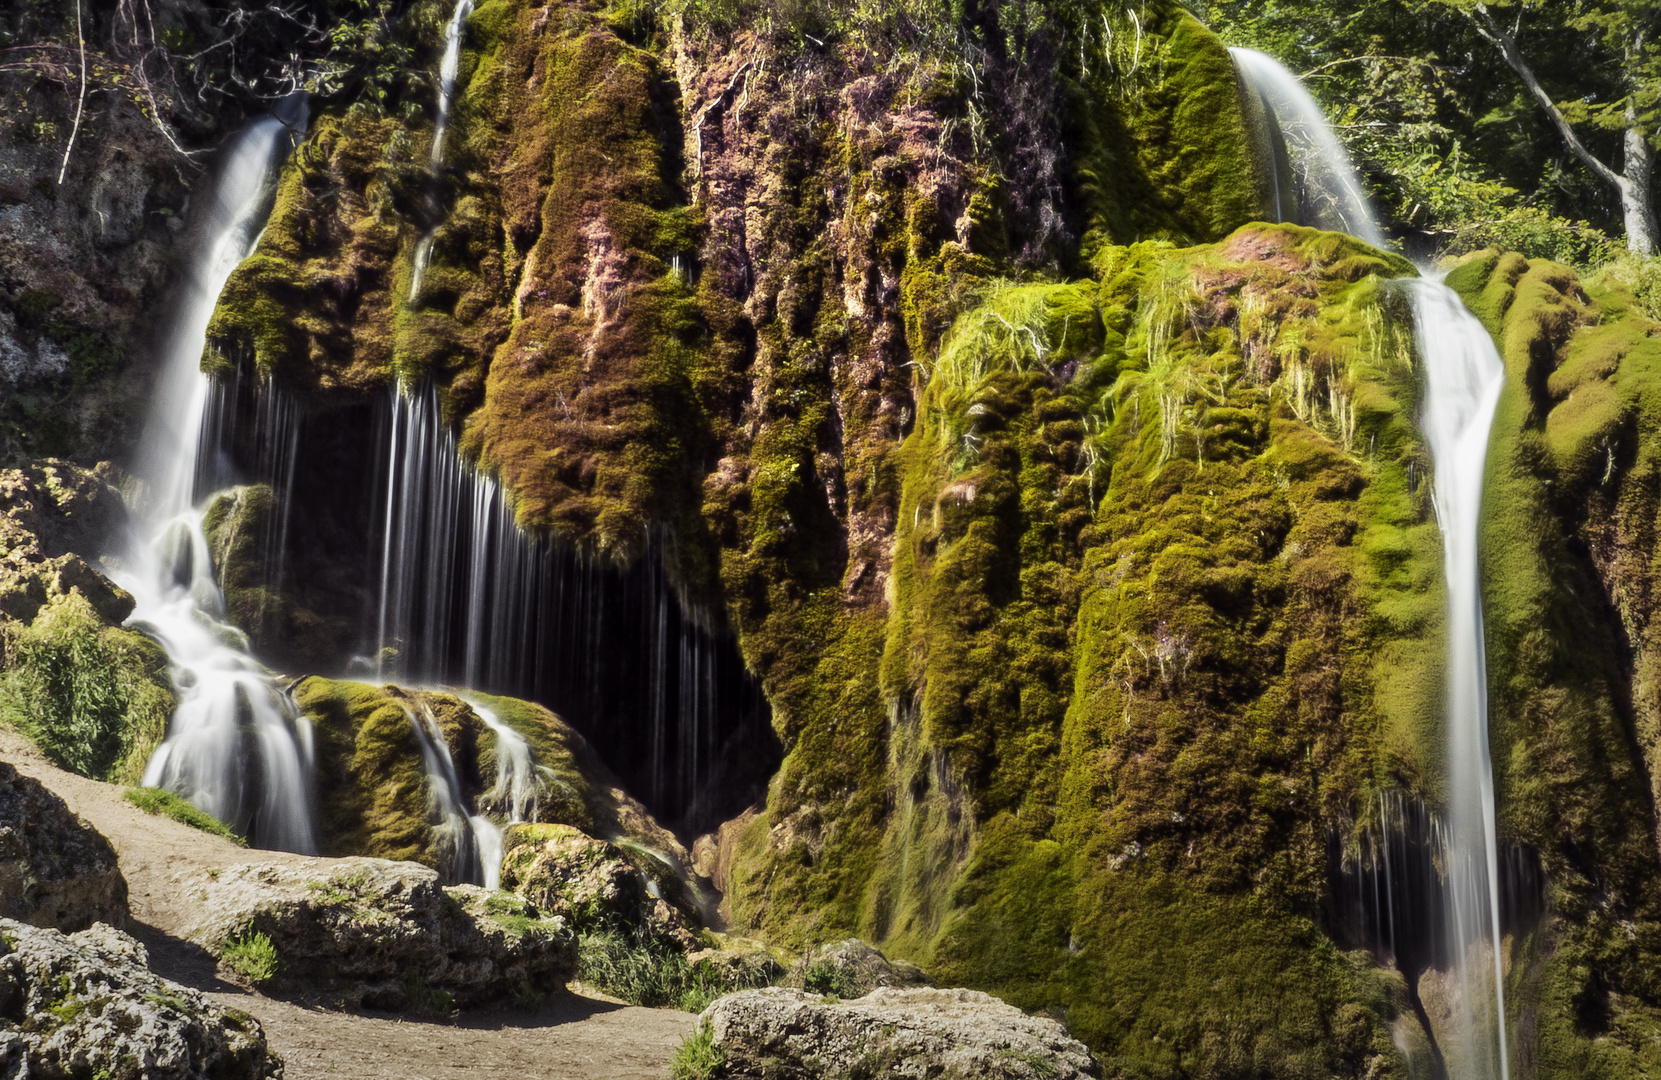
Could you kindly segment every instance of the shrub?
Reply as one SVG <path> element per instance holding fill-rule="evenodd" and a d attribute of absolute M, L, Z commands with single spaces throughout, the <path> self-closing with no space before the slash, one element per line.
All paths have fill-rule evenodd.
<path fill-rule="evenodd" d="M 627 933 L 603 931 L 583 934 L 579 939 L 578 977 L 629 1003 L 644 1006 L 671 1006 L 700 1013 L 710 1002 L 727 993 L 767 985 L 769 981 L 761 972 L 729 973 L 706 961 L 688 964 L 684 953 L 642 931 Z"/>
<path fill-rule="evenodd" d="M 864 989 L 856 972 L 850 968 L 828 961 L 815 961 L 807 966 L 802 976 L 804 989 L 812 993 L 841 998 L 853 998 L 863 996 Z"/>
<path fill-rule="evenodd" d="M 0 678 L 0 719 L 32 739 L 54 764 L 84 776 L 107 781 L 137 780 L 152 749 L 164 735 L 173 705 L 172 693 L 166 686 L 165 657 L 153 643 L 133 632 L 103 624 L 83 597 L 72 594 L 56 599 L 40 611 L 31 625 L 11 630 L 4 641 L 6 670 Z"/>
<path fill-rule="evenodd" d="M 270 981 L 277 975 L 278 959 L 276 948 L 269 936 L 250 927 L 241 938 L 226 941 L 221 947 L 220 960 L 230 970 L 256 984 L 262 984 Z"/>

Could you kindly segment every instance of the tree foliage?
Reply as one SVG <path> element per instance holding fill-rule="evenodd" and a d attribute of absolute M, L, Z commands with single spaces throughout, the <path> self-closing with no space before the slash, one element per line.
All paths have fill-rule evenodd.
<path fill-rule="evenodd" d="M 1620 198 L 1565 143 L 1549 118 L 1479 27 L 1473 0 L 1202 0 L 1195 9 L 1232 44 L 1246 45 L 1274 55 L 1300 76 L 1333 118 L 1336 129 L 1369 181 L 1381 210 L 1412 253 L 1457 252 L 1491 244 L 1580 264 L 1598 263 L 1613 254 L 1609 240 L 1624 232 Z M 1511 0 L 1490 10 L 1506 17 L 1541 83 L 1576 124 L 1589 151 L 1619 165 L 1623 87 L 1637 79 L 1640 116 L 1654 116 L 1654 41 L 1646 45 L 1637 70 L 1630 70 L 1619 43 L 1644 17 L 1656 22 L 1657 0 Z"/>

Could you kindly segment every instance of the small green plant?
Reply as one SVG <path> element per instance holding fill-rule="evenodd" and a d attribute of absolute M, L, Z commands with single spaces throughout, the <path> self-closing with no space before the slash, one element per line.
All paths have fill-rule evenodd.
<path fill-rule="evenodd" d="M 856 973 L 848 967 L 823 960 L 809 964 L 803 974 L 803 986 L 807 991 L 829 997 L 850 998 L 862 996 L 862 990 Z"/>
<path fill-rule="evenodd" d="M 606 931 L 583 934 L 579 939 L 578 977 L 632 1004 L 647 1006 L 672 1006 L 699 1013 L 717 998 L 734 991 L 767 985 L 770 981 L 759 971 L 731 974 L 706 961 L 688 965 L 683 953 L 643 932 L 623 933 Z"/>
<path fill-rule="evenodd" d="M 433 1017 L 447 1017 L 456 1011 L 456 1003 L 454 995 L 446 989 L 429 985 L 423 976 L 413 975 L 405 979 L 404 989 L 411 1008 L 416 1012 Z"/>
<path fill-rule="evenodd" d="M 251 927 L 239 938 L 226 941 L 221 947 L 220 959 L 230 970 L 256 984 L 262 984 L 270 981 L 276 976 L 278 968 L 278 955 L 274 944 L 269 936 Z"/>
<path fill-rule="evenodd" d="M 247 841 L 228 826 L 175 794 L 159 788 L 131 787 L 125 790 L 124 799 L 148 813 L 167 817 L 205 832 L 228 839 L 242 847 L 247 847 Z M 217 876 L 216 870 L 209 876 Z"/>
<path fill-rule="evenodd" d="M 725 1062 L 724 1050 L 714 1044 L 712 1026 L 707 1022 L 703 1022 L 695 1034 L 684 1038 L 671 1061 L 670 1068 L 672 1080 L 711 1080 L 718 1075 Z"/>
<path fill-rule="evenodd" d="M 157 646 L 133 632 L 105 624 L 82 595 L 74 593 L 50 601 L 27 627 L 14 625 L 3 636 L 5 671 L 0 677 L 0 721 L 28 736 L 55 765 L 84 776 L 105 780 L 136 780 L 153 748 L 165 732 L 174 702 L 171 690 L 166 687 L 166 657 Z"/>

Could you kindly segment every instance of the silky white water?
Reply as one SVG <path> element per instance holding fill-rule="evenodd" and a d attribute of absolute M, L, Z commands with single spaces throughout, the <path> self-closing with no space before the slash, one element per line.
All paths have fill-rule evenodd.
<path fill-rule="evenodd" d="M 1293 74 L 1273 58 L 1254 50 L 1236 47 L 1229 50 L 1249 88 L 1260 95 L 1275 114 L 1293 160 L 1305 204 L 1303 224 L 1348 233 L 1375 246 L 1385 247 L 1385 239 L 1369 204 L 1357 172 L 1328 123 L 1323 110 Z"/>
<path fill-rule="evenodd" d="M 201 256 L 193 265 L 167 345 L 153 412 L 146 432 L 140 485 L 134 502 L 140 524 L 116 577 L 136 599 L 129 625 L 151 634 L 167 652 L 178 699 L 167 737 L 148 764 L 143 783 L 168 789 L 245 832 L 260 846 L 307 852 L 316 851 L 311 775 L 314 757 L 310 727 L 264 668 L 251 657 L 245 636 L 228 622 L 203 527 L 204 506 L 194 504 L 209 379 L 199 371 L 207 326 L 226 279 L 254 245 L 272 171 L 293 130 L 304 125 L 304 105 L 290 102 L 284 117 L 258 119 L 233 144 L 214 186 L 202 234 Z"/>
<path fill-rule="evenodd" d="M 431 163 L 436 169 L 443 161 L 443 149 L 455 80 L 459 71 L 461 40 L 466 21 L 474 9 L 474 0 L 459 0 L 445 29 L 445 50 L 441 59 L 439 92 L 434 136 L 431 153 Z"/>
<path fill-rule="evenodd" d="M 440 857 L 450 878 L 495 889 L 502 880 L 502 831 L 487 816 L 467 813 L 467 796 L 462 790 L 461 779 L 438 719 L 425 701 L 402 702 L 421 755 L 421 763 L 427 774 L 427 821 L 444 849 Z"/>
<path fill-rule="evenodd" d="M 1458 1080 L 1503 1080 L 1508 1077 L 1499 904 L 1498 846 L 1488 728 L 1485 660 L 1478 543 L 1486 454 L 1493 416 L 1504 381 L 1504 367 L 1489 333 L 1452 290 L 1436 280 L 1409 281 L 1420 353 L 1424 364 L 1427 393 L 1420 424 L 1434 460 L 1433 502 L 1443 537 L 1448 600 L 1448 676 L 1447 695 L 1448 787 L 1446 862 L 1448 937 L 1460 989 L 1459 1046 L 1443 1048 Z"/>
<path fill-rule="evenodd" d="M 435 171 L 443 164 L 445 140 L 456 78 L 459 71 L 461 42 L 466 21 L 474 9 L 474 0 L 459 0 L 445 29 L 445 50 L 441 58 L 436 120 L 430 156 L 430 166 Z M 418 298 L 437 233 L 436 224 L 419 238 L 414 251 L 408 298 L 412 303 Z"/>
<path fill-rule="evenodd" d="M 1427 271 L 1423 278 L 1402 283 L 1410 290 L 1419 353 L 1425 372 L 1425 403 L 1420 426 L 1434 460 L 1433 502 L 1444 543 L 1444 569 L 1448 590 L 1446 719 L 1448 802 L 1443 827 L 1426 830 L 1442 862 L 1441 896 L 1429 906 L 1440 911 L 1455 979 L 1451 1039 L 1441 1048 L 1453 1080 L 1509 1080 L 1499 903 L 1498 846 L 1488 723 L 1478 543 L 1487 444 L 1505 370 L 1490 334 L 1453 291 Z M 1247 83 L 1273 110 L 1298 169 L 1311 225 L 1340 229 L 1380 247 L 1386 243 L 1356 172 L 1316 102 L 1282 65 L 1260 52 L 1230 49 Z M 1386 862 L 1384 906 L 1390 926 L 1396 902 Z M 1390 836 L 1389 822 L 1381 821 L 1381 838 Z"/>
<path fill-rule="evenodd" d="M 502 721 L 493 710 L 471 697 L 463 697 L 467 704 L 496 737 L 495 753 L 496 777 L 493 786 L 481 796 L 480 804 L 495 809 L 507 817 L 509 824 L 536 820 L 541 796 L 547 789 L 528 743 L 523 736 Z"/>

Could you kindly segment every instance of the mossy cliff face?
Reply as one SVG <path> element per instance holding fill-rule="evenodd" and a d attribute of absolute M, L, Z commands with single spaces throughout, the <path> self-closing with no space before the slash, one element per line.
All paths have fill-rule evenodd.
<path fill-rule="evenodd" d="M 1225 49 L 1174 3 L 1099 12 L 1024 24 L 1006 7 L 925 38 L 787 36 L 659 24 L 594 5 L 485 2 L 470 20 L 443 170 L 424 175 L 430 129 L 367 109 L 325 109 L 284 175 L 272 226 L 221 302 L 208 363 L 248 358 L 321 408 L 431 377 L 465 450 L 512 491 L 520 523 L 609 559 L 664 558 L 688 605 L 731 632 L 766 693 L 787 755 L 764 802 L 714 839 L 732 921 L 791 947 L 858 933 L 954 982 L 994 989 L 1027 1008 L 1054 1008 L 1121 1073 L 1193 1076 L 1403 1076 L 1438 988 L 1358 952 L 1336 892 L 1386 804 L 1443 802 L 1441 541 L 1430 508 L 1431 464 L 1413 428 L 1420 384 L 1400 261 L 1335 234 L 1261 224 L 1269 199 Z M 1556 916 L 1520 925 L 1508 948 L 1521 1049 L 1540 1076 L 1631 1067 L 1655 997 L 1642 972 L 1649 924 L 1640 884 L 1656 859 L 1649 758 L 1661 709 L 1627 685 L 1648 654 L 1647 532 L 1640 398 L 1635 329 L 1555 270 L 1491 261 L 1454 279 L 1504 337 L 1514 377 L 1496 431 L 1487 553 L 1504 839 L 1539 853 Z M 331 689 L 308 708 L 344 796 L 325 812 L 330 843 L 432 859 L 419 788 L 408 720 L 390 691 Z M 445 722 L 458 760 L 486 761 L 488 737 L 458 704 Z M 575 782 L 563 824 L 606 829 Z M 436 51 L 437 7 L 420 4 L 411 33 Z"/>
<path fill-rule="evenodd" d="M 1661 1026 L 1661 993 L 1652 958 L 1661 943 L 1661 901 L 1656 894 L 1657 698 L 1652 624 L 1657 493 L 1653 432 L 1660 416 L 1661 326 L 1642 315 L 1620 291 L 1582 283 L 1561 264 L 1490 253 L 1467 260 L 1447 277 L 1497 337 L 1507 366 L 1507 384 L 1497 412 L 1485 491 L 1482 556 L 1494 761 L 1502 831 L 1539 850 L 1550 886 L 1552 919 L 1512 948 L 1512 980 L 1519 983 L 1519 1022 L 1538 1035 L 1530 1050 L 1544 1075 L 1644 1076 L 1658 1068 L 1654 1039 Z"/>

